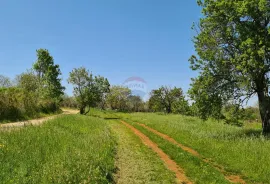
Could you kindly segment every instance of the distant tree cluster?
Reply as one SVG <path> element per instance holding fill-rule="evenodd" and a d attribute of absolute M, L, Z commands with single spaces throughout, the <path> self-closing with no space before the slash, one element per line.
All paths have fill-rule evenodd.
<path fill-rule="evenodd" d="M 69 96 L 66 94 L 65 93 L 62 97 L 62 100 L 60 104 L 61 107 L 76 109 L 80 108 L 79 107 L 78 103 L 75 97 L 71 96 Z"/>
<path fill-rule="evenodd" d="M 7 77 L 0 75 L 0 121 L 5 120 L 10 121 L 24 119 L 39 116 L 40 113 L 53 113 L 59 110 L 59 104 L 62 98 L 61 97 L 65 88 L 61 84 L 61 80 L 60 78 L 61 72 L 58 65 L 54 64 L 54 60 L 47 50 L 43 49 L 39 49 L 37 52 L 37 61 L 33 64 L 33 68 L 19 75 L 12 81 Z"/>
<path fill-rule="evenodd" d="M 149 105 L 149 109 L 152 111 L 157 112 L 163 112 L 163 111 L 167 113 L 177 113 L 187 115 L 191 114 L 190 113 L 190 108 L 188 102 L 185 98 L 183 91 L 181 88 L 171 88 L 167 86 L 163 86 L 158 89 L 154 90 L 150 93 Z"/>
<path fill-rule="evenodd" d="M 131 91 L 129 88 L 120 86 L 112 86 L 110 90 L 110 92 L 107 96 L 107 107 L 113 110 L 123 111 L 128 112 L 140 112 L 145 111 L 145 103 L 141 98 L 140 96 L 136 96 L 132 95 Z"/>
<path fill-rule="evenodd" d="M 63 105 L 67 106 L 76 98 L 77 105 L 80 109 L 81 114 L 87 114 L 92 106 L 93 107 L 104 109 L 109 109 L 117 111 L 126 112 L 156 112 L 177 113 L 187 115 L 191 115 L 191 110 L 181 88 L 170 88 L 166 86 L 163 86 L 160 88 L 151 92 L 149 100 L 145 102 L 140 96 L 133 95 L 130 89 L 126 87 L 120 86 L 110 86 L 110 85 L 107 79 L 100 76 L 93 77 L 92 73 L 89 73 L 87 69 L 83 67 L 79 68 L 75 68 L 70 74 L 68 81 L 72 84 L 74 88 L 73 92 L 75 97 L 68 97 L 64 98 Z"/>
<path fill-rule="evenodd" d="M 77 107 L 80 109 L 80 114 L 87 114 L 91 108 L 109 109 L 124 112 L 134 112 L 145 111 L 145 103 L 139 96 L 135 96 L 131 94 L 131 90 L 125 87 L 119 86 L 110 86 L 109 82 L 106 78 L 99 76 L 93 76 L 86 68 L 82 67 L 80 68 L 75 68 L 70 74 L 69 80 L 67 81 L 73 85 L 73 91 L 74 97 L 65 97 L 62 103 L 64 106 L 69 107 L 72 102 L 75 106 L 74 99 Z"/>
<path fill-rule="evenodd" d="M 187 100 L 181 88 L 174 87 L 162 86 L 160 88 L 152 90 L 148 101 L 144 101 L 140 96 L 134 96 L 129 88 L 121 86 L 111 86 L 106 78 L 99 76 L 95 76 L 82 66 L 81 68 L 73 69 L 68 80 L 74 87 L 74 97 L 63 96 L 62 106 L 67 107 L 74 107 L 80 109 L 81 114 L 87 114 L 91 108 L 109 109 L 122 112 L 160 112 L 170 114 L 179 114 L 191 116 L 207 117 L 211 117 L 222 120 L 229 124 L 240 125 L 243 123 L 238 120 L 256 121 L 259 117 L 257 108 L 250 107 L 245 109 L 233 104 L 222 105 L 215 109 L 207 109 L 207 100 L 205 105 L 202 101 L 203 106 L 199 106 L 199 101 L 191 103 Z M 201 107 L 205 107 L 204 115 L 202 114 Z M 216 104 L 220 104 L 218 100 Z"/>

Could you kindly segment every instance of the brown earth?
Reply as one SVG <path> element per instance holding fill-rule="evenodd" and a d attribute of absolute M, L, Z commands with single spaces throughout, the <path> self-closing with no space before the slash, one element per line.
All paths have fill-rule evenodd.
<path fill-rule="evenodd" d="M 70 109 L 62 109 L 62 114 L 55 115 L 47 117 L 36 119 L 25 121 L 16 122 L 12 123 L 0 124 L 0 129 L 5 129 L 18 127 L 22 127 L 32 125 L 39 125 L 47 121 L 48 120 L 53 119 L 60 116 L 64 114 L 76 114 L 80 111 L 76 110 Z"/>
<path fill-rule="evenodd" d="M 155 152 L 156 152 L 161 159 L 167 167 L 170 170 L 175 173 L 178 182 L 188 184 L 192 184 L 192 183 L 186 176 L 182 168 L 181 168 L 166 154 L 159 148 L 157 144 L 152 141 L 145 135 L 137 129 L 131 125 L 123 121 L 121 121 L 124 125 L 131 129 L 142 141 L 143 143 L 149 147 Z"/>
<path fill-rule="evenodd" d="M 203 157 L 196 151 L 191 148 L 190 148 L 179 143 L 174 139 L 169 136 L 158 131 L 147 126 L 148 125 L 138 123 L 138 125 L 139 125 L 145 128 L 155 134 L 172 143 L 176 145 L 185 151 L 201 159 L 205 162 L 209 164 L 213 167 L 217 169 L 218 171 L 222 173 L 227 180 L 232 183 L 238 183 L 243 184 L 247 183 L 240 177 L 242 176 L 237 175 L 233 175 L 225 171 L 225 169 L 221 166 L 214 163 L 208 159 Z"/>

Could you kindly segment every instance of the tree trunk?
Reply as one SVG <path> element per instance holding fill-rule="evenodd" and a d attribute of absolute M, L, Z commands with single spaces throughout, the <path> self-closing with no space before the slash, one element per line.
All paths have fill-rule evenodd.
<path fill-rule="evenodd" d="M 172 113 L 171 112 L 171 105 L 168 105 L 166 109 L 168 114 Z"/>
<path fill-rule="evenodd" d="M 87 115 L 90 111 L 90 105 L 88 105 L 88 109 L 85 113 L 84 111 L 84 115 Z M 87 107 L 86 105 L 85 109 Z"/>
<path fill-rule="evenodd" d="M 85 112 L 85 108 L 86 107 L 82 106 L 80 108 L 80 114 L 84 114 Z"/>
<path fill-rule="evenodd" d="M 258 92 L 258 96 L 259 106 L 260 114 L 262 123 L 263 133 L 270 133 L 270 102 L 269 104 L 270 100 L 269 95 L 263 92 Z"/>

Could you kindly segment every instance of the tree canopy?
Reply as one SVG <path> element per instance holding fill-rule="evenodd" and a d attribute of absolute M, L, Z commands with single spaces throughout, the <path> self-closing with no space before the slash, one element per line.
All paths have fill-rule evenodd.
<path fill-rule="evenodd" d="M 12 85 L 12 84 L 9 78 L 5 76 L 1 75 L 0 76 L 0 87 L 11 87 Z"/>
<path fill-rule="evenodd" d="M 8 78 L 0 75 L 0 121 L 5 120 L 9 121 L 13 121 L 22 120 L 30 118 L 39 117 L 46 113 L 55 113 L 59 111 L 59 102 L 61 101 L 61 97 L 63 93 L 64 87 L 62 87 L 60 78 L 61 72 L 59 68 L 59 65 L 55 65 L 53 58 L 46 49 L 38 49 L 37 52 L 37 61 L 33 64 L 33 68 L 21 74 L 16 76 L 15 80 L 11 80 Z"/>
<path fill-rule="evenodd" d="M 270 82 L 269 78 L 270 66 L 270 0 L 199 0 L 198 3 L 202 8 L 203 17 L 200 20 L 199 24 L 196 28 L 198 35 L 194 38 L 194 42 L 197 54 L 196 56 L 192 56 L 190 60 L 192 69 L 200 71 L 199 77 L 193 80 L 192 88 L 190 92 L 192 99 L 196 101 L 202 114 L 212 110 L 229 101 L 239 104 L 243 103 L 254 95 L 258 95 L 260 112 L 263 123 L 263 132 L 270 132 L 270 109 L 269 86 Z"/>
<path fill-rule="evenodd" d="M 39 49 L 35 52 L 37 52 L 37 60 L 33 65 L 33 69 L 36 71 L 38 78 L 42 94 L 46 97 L 47 96 L 51 98 L 58 99 L 64 94 L 64 88 L 61 83 L 61 78 L 58 77 L 62 74 L 61 73 L 59 65 L 55 64 L 54 65 L 54 60 L 52 56 L 50 54 L 48 50 L 44 49 Z"/>
<path fill-rule="evenodd" d="M 87 114 L 90 109 L 90 107 L 93 107 L 97 105 L 102 99 L 104 93 L 108 93 L 110 85 L 107 79 L 103 77 L 99 76 L 93 76 L 93 74 L 89 72 L 86 68 L 82 67 L 78 68 L 74 68 L 70 74 L 68 81 L 70 83 L 74 86 L 74 90 L 73 92 L 78 102 L 81 114 Z M 88 107 L 88 111 L 87 112 L 85 111 L 86 107 Z"/>
<path fill-rule="evenodd" d="M 110 92 L 107 96 L 107 102 L 111 109 L 115 110 L 126 111 L 127 109 L 128 103 L 128 99 L 131 94 L 131 90 L 129 88 L 121 86 L 113 86 L 110 88 Z"/>
<path fill-rule="evenodd" d="M 188 102 L 185 100 L 183 92 L 181 88 L 175 88 L 177 87 L 171 88 L 167 86 L 163 86 L 158 89 L 152 90 L 149 101 L 149 108 L 155 111 L 161 111 L 165 110 L 168 113 L 176 112 L 181 113 L 186 113 L 188 106 Z"/>

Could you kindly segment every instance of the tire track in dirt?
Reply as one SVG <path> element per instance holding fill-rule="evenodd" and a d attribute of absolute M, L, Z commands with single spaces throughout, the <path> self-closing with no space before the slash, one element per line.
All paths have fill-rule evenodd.
<path fill-rule="evenodd" d="M 142 141 L 145 144 L 149 147 L 155 152 L 156 152 L 163 162 L 164 162 L 168 169 L 175 173 L 178 182 L 188 184 L 192 184 L 192 182 L 188 179 L 184 173 L 183 169 L 178 166 L 172 159 L 159 148 L 157 144 L 150 140 L 147 136 L 131 125 L 123 121 L 120 122 L 132 130 Z"/>
<path fill-rule="evenodd" d="M 225 171 L 225 169 L 221 166 L 214 163 L 208 159 L 202 156 L 196 151 L 191 148 L 188 147 L 183 145 L 184 144 L 179 143 L 174 139 L 169 136 L 158 131 L 152 128 L 151 128 L 144 124 L 138 123 L 136 123 L 140 126 L 161 137 L 166 140 L 176 145 L 185 151 L 191 154 L 196 157 L 201 159 L 205 162 L 209 164 L 223 174 L 224 176 L 229 182 L 234 183 L 246 184 L 246 182 L 238 175 L 234 175 Z"/>

